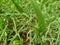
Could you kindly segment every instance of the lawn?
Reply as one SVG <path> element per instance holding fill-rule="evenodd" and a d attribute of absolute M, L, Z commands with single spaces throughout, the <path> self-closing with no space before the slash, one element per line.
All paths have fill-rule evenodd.
<path fill-rule="evenodd" d="M 60 0 L 0 0 L 0 45 L 60 45 Z"/>

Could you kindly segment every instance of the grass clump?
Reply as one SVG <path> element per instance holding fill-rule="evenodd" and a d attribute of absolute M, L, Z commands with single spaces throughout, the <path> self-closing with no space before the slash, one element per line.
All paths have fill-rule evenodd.
<path fill-rule="evenodd" d="M 13 0 L 0 0 L 0 45 L 60 45 L 59 41 L 60 43 L 60 7 L 59 4 L 60 6 L 60 1 L 58 0 L 15 0 L 17 1 Z"/>

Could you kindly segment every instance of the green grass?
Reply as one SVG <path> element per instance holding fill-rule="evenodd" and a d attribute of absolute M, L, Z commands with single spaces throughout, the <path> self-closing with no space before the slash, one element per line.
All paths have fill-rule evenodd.
<path fill-rule="evenodd" d="M 37 4 L 37 1 L 31 0 L 32 6 L 33 6 L 37 17 L 38 23 L 38 29 L 39 31 L 37 32 L 42 32 L 43 33 L 45 31 L 46 27 L 45 19 L 43 15 L 42 14 L 41 9 L 42 11 L 41 7 L 43 6 Z M 39 6 L 40 6 L 40 7 L 39 8 Z"/>
<path fill-rule="evenodd" d="M 60 45 L 60 1 L 58 0 L 15 0 L 17 1 L 13 0 L 0 0 L 0 45 Z"/>
<path fill-rule="evenodd" d="M 21 13 L 23 13 L 23 10 L 21 6 L 13 0 L 12 1 L 14 5 L 15 5 L 17 10 Z"/>

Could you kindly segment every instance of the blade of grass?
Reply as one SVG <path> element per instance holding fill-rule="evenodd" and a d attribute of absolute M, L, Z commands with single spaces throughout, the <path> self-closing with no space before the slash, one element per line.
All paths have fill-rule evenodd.
<path fill-rule="evenodd" d="M 0 16 L 0 30 L 4 29 L 3 28 L 3 25 L 2 27 L 3 23 L 3 20 Z"/>
<path fill-rule="evenodd" d="M 12 0 L 12 1 L 14 4 L 17 10 L 21 13 L 23 13 L 23 10 L 21 6 L 14 1 L 16 0 Z"/>
<path fill-rule="evenodd" d="M 1 36 L 0 37 L 0 41 L 2 37 L 3 38 L 5 32 L 7 27 L 7 25 L 6 25 L 2 32 Z"/>
<path fill-rule="evenodd" d="M 31 0 L 32 5 L 36 14 L 38 22 L 38 28 L 39 32 L 44 32 L 46 28 L 46 25 L 44 15 L 43 17 L 41 10 L 41 6 L 39 9 L 40 4 L 39 6 L 36 2 L 36 0 Z"/>

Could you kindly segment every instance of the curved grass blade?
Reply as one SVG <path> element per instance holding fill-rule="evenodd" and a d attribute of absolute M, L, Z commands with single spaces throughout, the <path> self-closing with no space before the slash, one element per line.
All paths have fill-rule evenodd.
<path fill-rule="evenodd" d="M 23 13 L 23 10 L 21 6 L 14 1 L 16 0 L 12 0 L 12 1 L 16 7 L 17 10 L 21 13 Z"/>
<path fill-rule="evenodd" d="M 46 31 L 45 28 L 46 30 L 46 25 L 44 16 L 43 16 L 41 11 L 41 7 L 38 6 L 41 6 L 37 4 L 36 1 L 37 0 L 31 0 L 32 5 L 36 14 L 38 22 L 38 25 L 39 29 L 38 27 L 39 32 L 45 32 Z"/>

